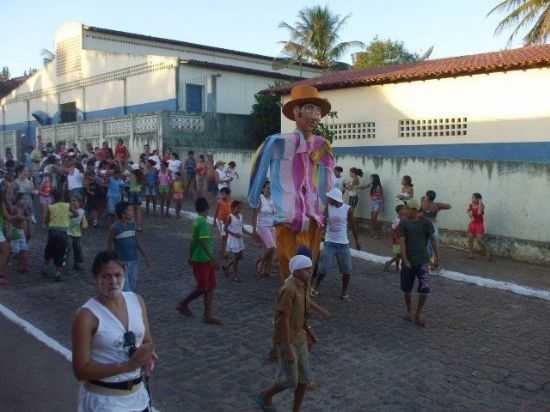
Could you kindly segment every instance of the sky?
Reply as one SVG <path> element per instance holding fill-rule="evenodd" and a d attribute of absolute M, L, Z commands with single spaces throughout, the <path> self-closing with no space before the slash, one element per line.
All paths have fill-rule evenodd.
<path fill-rule="evenodd" d="M 254 0 L 204 0 L 198 1 L 152 0 L 51 0 L 47 2 L 34 0 L 18 1 L 0 0 L 2 13 L 0 17 L 0 67 L 8 66 L 12 76 L 20 75 L 30 67 L 39 68 L 42 63 L 40 53 L 43 48 L 54 50 L 54 31 L 65 21 L 79 21 L 85 24 L 95 26 L 274 56 L 280 55 L 280 40 L 287 40 L 287 32 L 277 26 L 283 21 L 294 24 L 299 9 L 317 4 L 328 5 L 333 12 L 343 16 L 352 14 L 341 33 L 341 41 L 358 40 L 368 44 L 374 37 L 403 41 L 409 51 L 420 52 L 434 46 L 433 58 L 456 56 L 504 49 L 507 45 L 508 32 L 495 37 L 494 30 L 501 16 L 485 16 L 501 0 L 352 0 L 326 1 L 280 0 L 276 1 Z M 343 60 L 351 63 L 350 53 Z M 520 40 L 511 46 L 520 46 Z"/>

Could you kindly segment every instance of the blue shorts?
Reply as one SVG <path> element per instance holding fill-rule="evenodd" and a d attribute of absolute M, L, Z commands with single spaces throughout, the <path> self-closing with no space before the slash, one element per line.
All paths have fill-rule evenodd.
<path fill-rule="evenodd" d="M 132 205 L 141 205 L 142 201 L 143 201 L 143 197 L 141 192 L 129 192 L 128 199 L 129 204 Z"/>
<path fill-rule="evenodd" d="M 158 195 L 156 186 L 154 185 L 147 185 L 145 188 L 145 196 L 156 196 Z"/>
<path fill-rule="evenodd" d="M 112 196 L 108 196 L 107 199 L 107 213 L 110 214 L 114 215 L 115 213 L 115 207 L 117 203 L 121 201 L 121 198 L 118 196 L 114 197 Z"/>
<path fill-rule="evenodd" d="M 123 289 L 125 291 L 131 291 L 135 292 L 137 287 L 138 271 L 138 260 L 134 261 L 123 261 L 125 268 L 125 281 Z"/>
<path fill-rule="evenodd" d="M 418 286 L 417 290 L 419 294 L 429 294 L 431 291 L 429 283 L 428 274 L 428 266 L 425 264 L 419 265 L 415 265 L 409 268 L 404 264 L 402 266 L 400 277 L 401 275 L 401 290 L 405 293 L 410 294 L 412 291 L 414 286 L 415 278 L 418 278 Z"/>
<path fill-rule="evenodd" d="M 326 274 L 331 267 L 333 263 L 335 257 L 341 274 L 351 274 L 352 270 L 352 259 L 349 244 L 342 244 L 330 242 L 325 242 L 321 253 L 319 271 L 320 274 Z"/>

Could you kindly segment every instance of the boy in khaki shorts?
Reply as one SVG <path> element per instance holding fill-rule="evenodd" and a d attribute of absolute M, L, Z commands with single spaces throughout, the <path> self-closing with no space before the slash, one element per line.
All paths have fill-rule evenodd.
<path fill-rule="evenodd" d="M 289 267 L 291 275 L 285 282 L 280 290 L 276 307 L 273 342 L 279 362 L 279 368 L 276 383 L 257 397 L 257 404 L 265 412 L 273 412 L 272 397 L 288 389 L 294 389 L 294 395 L 293 412 L 299 412 L 302 404 L 307 386 L 311 383 L 310 374 L 307 328 L 306 321 L 310 308 L 317 310 L 326 317 L 330 316 L 328 312 L 311 301 L 309 294 L 309 284 L 313 269 L 311 258 L 301 255 L 297 255 L 290 260 Z"/>

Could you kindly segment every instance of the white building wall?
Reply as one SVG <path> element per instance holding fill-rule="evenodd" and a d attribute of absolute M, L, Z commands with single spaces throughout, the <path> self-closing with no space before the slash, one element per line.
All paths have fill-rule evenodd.
<path fill-rule="evenodd" d="M 124 104 L 124 92 L 123 81 L 119 80 L 114 80 L 108 82 L 86 87 L 86 111 L 90 112 L 108 109 L 109 108 L 122 107 Z"/>
<path fill-rule="evenodd" d="M 127 78 L 127 104 L 128 106 L 153 102 L 158 102 L 176 98 L 176 85 L 175 72 L 176 68 L 169 70 L 155 71 Z"/>
<path fill-rule="evenodd" d="M 496 73 L 443 79 L 324 91 L 320 93 L 331 102 L 333 111 L 338 112 L 338 118 L 333 122 L 342 123 L 372 121 L 376 122 L 376 139 L 352 139 L 335 142 L 335 146 L 417 145 L 428 144 L 546 141 L 550 140 L 550 94 L 547 90 L 550 86 L 550 68 L 544 68 L 502 73 Z M 405 119 L 424 119 L 451 118 L 466 117 L 468 121 L 468 134 L 464 136 L 398 138 L 398 121 Z M 282 128 L 288 131 L 295 127 L 283 115 Z"/>
<path fill-rule="evenodd" d="M 217 87 L 217 110 L 219 113 L 236 114 L 250 114 L 252 110 L 252 106 L 255 102 L 255 94 L 274 84 L 274 80 L 270 78 L 254 75 L 245 74 L 226 71 L 209 69 L 182 64 L 180 67 L 180 79 L 179 102 L 180 110 L 185 110 L 186 104 L 186 84 L 191 84 L 202 85 L 204 89 L 203 102 L 204 110 L 206 110 L 206 96 L 211 87 L 209 82 L 212 75 L 220 74 L 216 81 Z"/>
<path fill-rule="evenodd" d="M 91 32 L 84 30 L 84 37 L 83 48 L 88 49 L 102 50 L 117 53 L 129 53 L 135 55 L 160 55 L 177 57 L 183 59 L 191 59 L 213 63 L 238 66 L 258 70 L 271 71 L 282 74 L 299 77 L 314 77 L 321 74 L 322 70 L 305 67 L 292 67 L 279 70 L 274 70 L 272 66 L 272 62 L 265 59 L 261 59 L 233 54 L 229 52 L 217 52 L 205 50 L 200 50 L 187 47 L 125 37 L 121 37 L 98 33 Z"/>

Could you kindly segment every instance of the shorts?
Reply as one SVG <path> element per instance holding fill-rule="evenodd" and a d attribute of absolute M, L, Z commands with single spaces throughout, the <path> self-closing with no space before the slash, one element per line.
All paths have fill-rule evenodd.
<path fill-rule="evenodd" d="M 352 262 L 349 244 L 341 244 L 330 242 L 325 242 L 321 253 L 319 271 L 320 274 L 326 274 L 332 265 L 333 260 L 335 257 L 341 274 L 352 274 Z"/>
<path fill-rule="evenodd" d="M 157 196 L 157 190 L 156 186 L 146 186 L 145 189 L 145 196 Z"/>
<path fill-rule="evenodd" d="M 137 287 L 138 271 L 138 260 L 134 261 L 123 261 L 125 268 L 125 281 L 123 291 L 131 291 L 135 292 Z"/>
<path fill-rule="evenodd" d="M 21 252 L 30 250 L 26 239 L 24 237 L 22 238 L 10 241 L 10 243 L 11 251 L 13 255 L 17 255 Z"/>
<path fill-rule="evenodd" d="M 359 197 L 356 195 L 354 196 L 349 196 L 348 201 L 349 206 L 353 209 L 355 209 L 358 205 L 359 201 Z"/>
<path fill-rule="evenodd" d="M 275 229 L 273 226 L 269 227 L 257 226 L 257 232 L 263 244 L 266 249 L 270 249 L 275 248 L 276 243 L 275 242 Z"/>
<path fill-rule="evenodd" d="M 480 236 L 485 234 L 485 232 L 484 223 L 482 223 L 472 222 L 471 224 L 470 222 L 468 229 L 468 233 L 474 236 Z"/>
<path fill-rule="evenodd" d="M 392 245 L 392 251 L 394 255 L 402 254 L 401 253 L 401 246 L 399 244 L 396 244 Z"/>
<path fill-rule="evenodd" d="M 44 256 L 45 261 L 53 260 L 56 267 L 61 267 L 65 266 L 65 262 L 67 250 L 67 244 L 68 238 L 66 230 L 49 229 L 48 234 L 48 238 Z"/>
<path fill-rule="evenodd" d="M 216 223 L 218 231 L 221 237 L 225 237 L 226 236 L 225 229 L 225 223 L 222 221 L 218 219 L 217 221 L 216 219 Z"/>
<path fill-rule="evenodd" d="M 71 199 L 75 197 L 80 198 L 78 199 L 83 200 L 84 198 L 84 189 L 82 188 L 74 188 L 76 189 L 71 189 L 69 192 L 69 198 L 71 198 Z"/>
<path fill-rule="evenodd" d="M 383 201 L 381 200 L 371 200 L 369 207 L 371 213 L 374 212 L 381 212 L 383 209 Z"/>
<path fill-rule="evenodd" d="M 47 206 L 51 204 L 53 200 L 51 196 L 45 196 L 41 195 L 40 194 L 39 199 L 41 205 L 45 205 Z"/>
<path fill-rule="evenodd" d="M 184 198 L 184 193 L 182 192 L 176 192 L 175 194 L 174 192 L 173 199 L 176 200 L 183 200 Z"/>
<path fill-rule="evenodd" d="M 218 192 L 218 186 L 215 180 L 209 180 L 207 186 L 207 191 L 210 193 L 217 194 Z"/>
<path fill-rule="evenodd" d="M 278 359 L 278 369 L 276 381 L 277 384 L 287 389 L 296 388 L 298 384 L 302 384 L 307 385 L 311 383 L 311 376 L 309 360 L 309 353 L 306 341 L 302 342 L 304 343 L 290 345 L 290 350 L 293 351 L 295 360 L 292 362 L 288 362 L 280 345 L 275 345 Z"/>
<path fill-rule="evenodd" d="M 107 213 L 110 214 L 114 215 L 115 213 L 115 208 L 117 203 L 121 201 L 121 198 L 117 196 L 117 197 L 116 197 L 111 196 L 107 197 Z"/>
<path fill-rule="evenodd" d="M 128 199 L 129 204 L 132 205 L 141 205 L 141 204 L 143 201 L 143 197 L 141 193 L 142 192 L 129 192 Z"/>
<path fill-rule="evenodd" d="M 409 268 L 403 263 L 401 271 L 401 290 L 405 293 L 410 294 L 413 289 L 415 278 L 418 278 L 418 285 L 417 292 L 420 294 L 429 294 L 431 291 L 429 284 L 428 273 L 428 266 L 425 264 L 419 265 L 415 265 Z"/>
<path fill-rule="evenodd" d="M 216 288 L 216 279 L 215 270 L 213 266 L 210 262 L 192 262 L 192 267 L 195 278 L 197 283 L 197 287 L 199 290 L 206 291 L 212 290 Z"/>
<path fill-rule="evenodd" d="M 168 186 L 159 186 L 159 193 L 162 194 L 168 194 L 170 191 L 170 187 Z"/>

